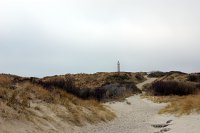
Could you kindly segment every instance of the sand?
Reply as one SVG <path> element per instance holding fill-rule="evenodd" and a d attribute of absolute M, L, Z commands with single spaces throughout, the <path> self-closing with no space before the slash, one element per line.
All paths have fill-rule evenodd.
<path fill-rule="evenodd" d="M 166 132 L 171 133 L 199 133 L 200 127 L 200 115 L 196 114 L 190 115 L 188 116 L 176 117 L 172 115 L 159 115 L 158 112 L 161 108 L 163 108 L 168 104 L 160 104 L 154 103 L 151 101 L 144 99 L 141 98 L 140 95 L 136 95 L 128 98 L 123 102 L 118 102 L 106 103 L 105 105 L 117 114 L 117 118 L 114 120 L 110 122 L 106 123 L 102 123 L 95 125 L 89 125 L 79 128 L 75 128 L 74 133 L 162 133 Z M 146 78 L 148 79 L 144 82 L 137 85 L 137 87 L 141 89 L 144 84 L 153 82 L 156 78 Z"/>
<path fill-rule="evenodd" d="M 0 133 L 39 133 L 43 132 L 54 133 L 165 133 L 163 132 L 172 133 L 199 133 L 200 127 L 200 115 L 194 114 L 186 116 L 176 117 L 172 115 L 159 115 L 158 112 L 160 109 L 166 106 L 166 104 L 158 104 L 148 100 L 141 98 L 139 94 L 128 98 L 123 102 L 115 102 L 105 103 L 105 105 L 111 110 L 116 113 L 117 117 L 112 121 L 108 122 L 104 122 L 94 125 L 89 124 L 85 126 L 81 127 L 76 127 L 68 124 L 61 121 L 59 125 L 55 124 L 54 122 L 50 123 L 44 123 L 42 127 L 38 129 L 38 127 L 32 123 L 23 121 L 6 121 L 0 118 Z M 156 78 L 149 78 L 144 82 L 137 85 L 141 90 L 144 84 L 153 82 Z M 45 113 L 50 114 L 49 111 Z"/>

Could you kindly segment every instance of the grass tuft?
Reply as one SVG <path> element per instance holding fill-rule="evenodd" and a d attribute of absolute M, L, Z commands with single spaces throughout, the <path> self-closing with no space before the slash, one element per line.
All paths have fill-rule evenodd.
<path fill-rule="evenodd" d="M 173 101 L 167 106 L 163 109 L 161 109 L 159 113 L 161 114 L 166 113 L 172 113 L 178 115 L 176 116 L 184 115 L 188 115 L 192 113 L 200 113 L 200 94 L 196 95 L 191 95 L 182 97 Z"/>

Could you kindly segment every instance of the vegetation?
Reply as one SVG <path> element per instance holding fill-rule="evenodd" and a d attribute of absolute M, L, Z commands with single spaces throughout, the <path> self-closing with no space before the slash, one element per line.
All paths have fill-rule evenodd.
<path fill-rule="evenodd" d="M 156 72 L 152 72 L 147 76 L 150 77 L 161 77 L 166 75 L 166 73 L 164 72 L 158 71 L 154 71 Z"/>
<path fill-rule="evenodd" d="M 142 73 L 120 73 L 120 75 L 117 73 L 97 73 L 95 74 L 80 74 L 72 75 L 68 74 L 66 75 L 56 76 L 41 78 L 30 77 L 30 78 L 4 74 L 0 74 L 0 116 L 6 119 L 13 119 L 29 121 L 34 123 L 37 125 L 42 121 L 53 122 L 62 121 L 79 126 L 84 125 L 84 123 L 95 123 L 103 121 L 107 121 L 111 120 L 115 118 L 115 114 L 108 109 L 96 100 L 115 99 L 120 99 L 136 93 L 140 93 L 139 89 L 134 84 L 145 80 Z"/>
<path fill-rule="evenodd" d="M 187 115 L 193 113 L 193 112 L 200 113 L 200 94 L 196 94 L 198 95 L 192 95 L 181 97 L 180 97 L 177 99 L 173 101 L 167 106 L 164 109 L 160 110 L 160 113 L 173 113 L 180 116 L 180 115 L 187 114 Z"/>
<path fill-rule="evenodd" d="M 184 75 L 185 73 L 178 71 L 162 72 L 160 71 L 153 71 L 155 72 L 151 72 L 148 76 L 150 77 L 154 77 L 159 78 L 165 76 L 174 75 L 172 74 Z"/>
<path fill-rule="evenodd" d="M 192 113 L 200 113 L 200 93 L 194 95 L 178 96 L 152 96 L 148 95 L 142 96 L 142 97 L 152 101 L 156 103 L 169 103 L 169 105 L 168 105 L 164 108 L 159 111 L 160 114 L 169 113 L 175 114 L 175 115 L 179 116 L 184 115 L 188 115 Z"/>
<path fill-rule="evenodd" d="M 53 87 L 59 88 L 79 97 L 85 99 L 95 99 L 100 101 L 104 100 L 121 99 L 131 95 L 131 94 L 140 93 L 140 90 L 136 87 L 135 82 L 141 82 L 145 79 L 142 74 L 138 73 L 137 74 L 129 73 L 119 73 L 121 74 L 115 73 L 97 73 L 95 74 L 85 74 L 69 75 L 46 77 L 36 82 L 38 84 L 39 84 L 48 89 L 50 89 L 55 88 Z"/>
<path fill-rule="evenodd" d="M 57 88 L 58 85 L 62 85 L 59 87 L 63 87 L 62 80 L 53 82 L 49 83 L 56 83 L 51 85 L 51 89 L 47 89 L 40 85 L 26 80 L 21 80 L 19 83 L 19 78 L 16 83 L 16 78 L 8 75 L 1 75 L 0 84 L 0 116 L 6 119 L 13 119 L 30 121 L 36 124 L 40 123 L 42 121 L 52 122 L 61 121 L 68 122 L 69 124 L 73 124 L 79 126 L 83 125 L 86 123 L 95 123 L 103 121 L 107 121 L 111 120 L 116 116 L 108 109 L 102 105 L 98 102 L 94 100 L 83 100 L 75 96 L 68 93 L 64 90 Z M 63 85 L 67 88 L 71 88 L 66 85 L 70 85 L 68 81 Z M 14 85 L 14 88 L 10 87 Z M 6 83 L 6 86 L 3 85 Z"/>
<path fill-rule="evenodd" d="M 158 82 L 154 82 L 151 86 L 151 91 L 153 94 L 154 95 L 166 96 L 167 95 L 186 95 L 193 94 L 197 93 L 198 90 L 194 84 L 190 83 L 183 82 L 173 81 L 156 81 Z"/>
<path fill-rule="evenodd" d="M 144 91 L 146 91 L 146 95 L 143 95 L 143 98 L 146 98 L 153 101 L 157 103 L 169 103 L 169 105 L 162 109 L 161 109 L 159 113 L 172 113 L 178 115 L 178 116 L 193 113 L 200 113 L 200 94 L 199 92 L 200 88 L 199 79 L 199 75 L 198 73 L 194 74 L 174 73 L 170 73 L 170 74 L 164 76 L 157 79 L 154 83 L 150 84 L 146 84 L 144 87 Z"/>
<path fill-rule="evenodd" d="M 78 88 L 86 88 L 93 89 L 101 87 L 106 84 L 111 83 L 128 82 L 126 81 L 137 84 L 145 80 L 143 73 L 137 73 L 125 72 L 121 72 L 120 74 L 113 72 L 106 72 L 108 73 L 102 72 L 98 72 L 100 73 L 90 74 L 74 74 L 70 75 L 75 81 L 75 86 Z M 141 77 L 140 77 L 136 75 L 141 75 Z M 66 76 L 70 76 L 68 75 L 63 75 Z"/>
<path fill-rule="evenodd" d="M 188 81 L 195 82 L 200 82 L 200 73 L 196 73 L 194 74 L 189 74 L 188 77 Z"/>

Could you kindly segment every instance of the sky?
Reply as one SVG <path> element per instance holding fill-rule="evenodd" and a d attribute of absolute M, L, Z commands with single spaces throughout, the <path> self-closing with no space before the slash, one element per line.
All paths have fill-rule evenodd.
<path fill-rule="evenodd" d="M 0 73 L 9 73 L 24 76 L 32 76 L 41 77 L 49 75 L 56 75 L 70 73 L 82 73 L 111 72 L 117 70 L 117 61 L 119 60 L 121 64 L 121 70 L 130 72 L 143 71 L 168 71 L 175 70 L 187 72 L 200 72 L 200 63 L 199 59 L 200 55 L 200 1 L 198 0 L 16 0 L 0 0 Z"/>

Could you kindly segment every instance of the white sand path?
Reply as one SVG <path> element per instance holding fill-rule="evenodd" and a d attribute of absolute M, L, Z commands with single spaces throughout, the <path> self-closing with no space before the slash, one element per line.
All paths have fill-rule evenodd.
<path fill-rule="evenodd" d="M 106 103 L 105 105 L 109 107 L 110 109 L 116 113 L 117 117 L 116 119 L 110 122 L 106 123 L 102 123 L 95 125 L 88 125 L 81 128 L 77 128 L 73 131 L 76 133 L 165 133 L 163 132 L 172 133 L 198 133 L 198 129 L 200 132 L 200 115 L 196 115 L 180 117 L 175 117 L 171 115 L 159 115 L 157 114 L 159 110 L 165 106 L 167 105 L 165 104 L 160 104 L 154 103 L 148 100 L 144 99 L 141 98 L 140 95 L 136 95 L 128 98 L 123 102 Z M 140 89 L 142 89 L 143 84 L 150 83 L 156 80 L 156 78 L 147 78 L 147 80 L 142 83 L 136 85 Z M 165 125 L 168 120 L 170 123 L 168 126 Z M 158 126 L 157 128 L 153 127 L 152 125 Z M 160 126 L 167 126 L 165 127 L 161 128 Z M 128 101 L 131 104 L 127 104 Z"/>

